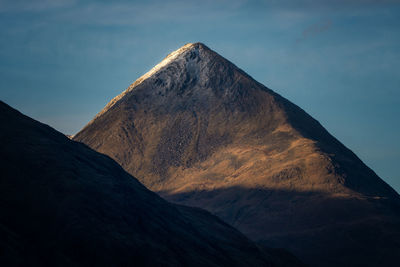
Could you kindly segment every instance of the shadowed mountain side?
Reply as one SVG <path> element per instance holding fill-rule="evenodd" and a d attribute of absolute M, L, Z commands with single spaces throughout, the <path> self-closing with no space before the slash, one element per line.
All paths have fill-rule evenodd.
<path fill-rule="evenodd" d="M 237 186 L 228 188 L 209 191 L 193 191 L 175 194 L 168 194 L 168 192 L 159 192 L 161 196 L 173 202 L 199 207 L 205 207 L 219 217 L 239 229 L 248 236 L 269 247 L 285 247 L 309 262 L 312 258 L 313 264 L 319 266 L 344 264 L 346 266 L 397 266 L 400 259 L 400 234 L 398 230 L 400 226 L 399 207 L 384 199 L 363 198 L 335 195 L 328 195 L 322 192 L 309 191 L 301 192 L 274 189 L 246 188 Z M 264 235 L 261 240 L 259 234 L 260 229 L 268 229 L 269 235 Z M 321 247 L 321 243 L 328 244 Z"/>
<path fill-rule="evenodd" d="M 286 262 L 278 253 L 263 253 L 241 233 L 204 210 L 175 205 L 167 202 L 154 193 L 148 190 L 133 177 L 128 174 L 115 162 L 105 155 L 95 152 L 84 145 L 73 141 L 48 126 L 31 119 L 8 106 L 0 101 L 0 155 L 1 167 L 0 190 L 0 266 L 7 266 L 259 266 L 269 266 L 275 264 L 271 261 Z M 289 265 L 295 264 L 290 256 Z"/>

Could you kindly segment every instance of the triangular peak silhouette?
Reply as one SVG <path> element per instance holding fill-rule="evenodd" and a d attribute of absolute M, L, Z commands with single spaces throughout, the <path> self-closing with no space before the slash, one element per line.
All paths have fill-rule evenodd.
<path fill-rule="evenodd" d="M 399 195 L 370 169 L 352 152 L 326 131 L 318 122 L 297 106 L 252 78 L 232 63 L 199 42 L 186 45 L 171 53 L 159 64 L 132 84 L 123 93 L 112 100 L 74 139 L 112 157 L 150 189 L 175 202 L 204 208 L 216 214 L 252 238 L 272 245 L 289 248 L 309 263 L 334 265 L 351 261 L 371 263 L 388 252 L 383 248 L 374 255 L 368 255 L 369 249 L 380 242 L 381 235 L 372 236 L 369 244 L 349 237 L 354 228 L 376 230 L 376 221 L 398 221 Z M 344 245 L 349 255 L 338 260 L 337 255 Z M 388 228 L 387 237 L 395 231 Z M 338 232 L 338 225 L 343 225 L 343 230 Z M 356 254 L 368 254 L 361 259 Z M 340 236 L 340 242 L 334 238 Z"/>

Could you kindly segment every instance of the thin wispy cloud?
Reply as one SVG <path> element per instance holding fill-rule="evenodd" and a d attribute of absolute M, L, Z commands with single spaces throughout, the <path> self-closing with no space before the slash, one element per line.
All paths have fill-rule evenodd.
<path fill-rule="evenodd" d="M 0 0 L 0 13 L 4 13 L 11 12 L 15 13 L 42 12 L 55 9 L 69 7 L 74 6 L 79 0 L 43 0 L 39 1 L 31 0 L 33 1 L 10 0 Z"/>
<path fill-rule="evenodd" d="M 42 20 L 51 22 L 70 23 L 74 24 L 127 26 L 132 25 L 142 25 L 165 22 L 181 22 L 206 20 L 223 19 L 234 15 L 247 2 L 242 0 L 228 1 L 147 1 L 138 2 L 136 1 L 85 1 L 63 0 L 52 1 L 48 0 L 39 3 L 26 1 L 18 2 L 0 0 L 1 12 L 6 13 L 30 12 L 35 13 L 42 12 Z M 63 7 L 66 9 L 60 10 L 56 10 Z"/>
<path fill-rule="evenodd" d="M 320 34 L 329 30 L 332 26 L 332 22 L 330 19 L 326 19 L 326 20 L 319 21 L 316 23 L 312 24 L 303 30 L 300 37 L 296 40 L 296 43 L 299 43 L 306 40 L 310 38 L 312 38 Z"/>

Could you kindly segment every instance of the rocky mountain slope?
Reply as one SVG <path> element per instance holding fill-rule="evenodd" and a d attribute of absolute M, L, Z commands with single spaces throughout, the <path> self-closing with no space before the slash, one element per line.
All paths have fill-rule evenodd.
<path fill-rule="evenodd" d="M 204 210 L 171 204 L 147 189 L 109 157 L 96 152 L 84 145 L 70 140 L 62 134 L 47 126 L 25 116 L 0 101 L 0 155 L 1 165 L 0 188 L 0 266 L 273 266 L 298 264 L 296 260 L 286 253 L 278 251 L 261 252 L 257 246 L 236 230 Z"/>
<path fill-rule="evenodd" d="M 177 203 L 205 208 L 239 229 L 249 237 L 267 245 L 287 248 L 312 265 L 326 266 L 349 265 L 390 265 L 400 261 L 400 228 L 399 195 L 370 169 L 353 153 L 332 136 L 315 120 L 300 108 L 253 79 L 240 69 L 201 43 L 188 44 L 167 56 L 161 63 L 139 79 L 120 95 L 113 99 L 90 123 L 72 138 L 114 158 L 123 168 L 136 177 L 150 189 Z"/>

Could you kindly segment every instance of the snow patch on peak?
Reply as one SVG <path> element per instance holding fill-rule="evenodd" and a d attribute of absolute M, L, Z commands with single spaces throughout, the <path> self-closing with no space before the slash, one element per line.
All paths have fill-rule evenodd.
<path fill-rule="evenodd" d="M 95 119 L 96 119 L 111 108 L 113 106 L 128 93 L 134 89 L 137 86 L 150 77 L 156 73 L 171 62 L 175 60 L 181 55 L 185 52 L 194 48 L 203 45 L 200 43 L 187 43 L 187 44 L 176 50 L 167 55 L 160 63 L 155 66 L 149 71 L 140 77 L 133 83 L 124 91 L 120 94 L 115 97 L 96 115 L 93 120 L 88 123 L 89 126 Z"/>
<path fill-rule="evenodd" d="M 175 51 L 167 55 L 160 63 L 155 66 L 149 71 L 136 80 L 135 82 L 131 84 L 125 92 L 129 91 L 128 92 L 148 78 L 159 71 L 159 70 L 173 61 L 186 51 L 189 50 L 195 46 L 195 44 L 193 43 L 189 43 Z"/>

